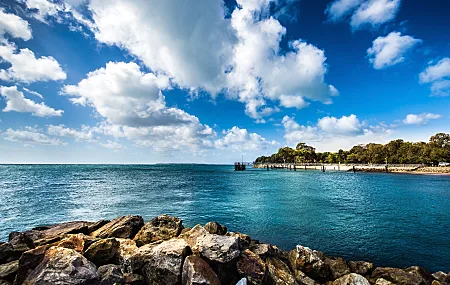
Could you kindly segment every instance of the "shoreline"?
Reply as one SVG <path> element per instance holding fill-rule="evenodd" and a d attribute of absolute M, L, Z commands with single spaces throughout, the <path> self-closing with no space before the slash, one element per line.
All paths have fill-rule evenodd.
<path fill-rule="evenodd" d="M 364 261 L 347 261 L 339 257 L 333 257 L 301 245 L 290 251 L 283 251 L 276 246 L 258 241 L 243 233 L 228 231 L 226 227 L 215 222 L 211 222 L 191 228 L 184 228 L 181 220 L 175 217 L 161 215 L 145 223 L 141 216 L 122 216 L 110 221 L 85 222 L 81 221 L 69 222 L 48 226 L 41 226 L 22 232 L 10 232 L 8 243 L 0 243 L 0 285 L 74 284 L 94 285 L 125 284 L 134 285 L 157 284 L 179 285 L 222 284 L 315 285 L 319 284 L 336 285 L 382 285 L 403 284 L 444 285 L 450 283 L 450 273 L 438 272 L 431 274 L 422 268 L 415 266 L 404 268 L 377 267 L 372 263 Z"/>

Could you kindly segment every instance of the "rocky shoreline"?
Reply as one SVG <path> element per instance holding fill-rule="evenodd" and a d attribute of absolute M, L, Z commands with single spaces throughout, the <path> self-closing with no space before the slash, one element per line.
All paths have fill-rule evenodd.
<path fill-rule="evenodd" d="M 23 232 L 14 232 L 10 233 L 8 242 L 0 243 L 0 285 L 22 284 L 27 285 L 65 284 L 70 285 L 102 285 L 125 284 L 133 285 L 156 284 L 208 285 L 227 284 L 314 285 L 318 284 L 335 285 L 387 285 L 398 284 L 445 285 L 450 284 L 450 273 L 438 272 L 432 274 L 419 267 L 400 268 L 375 267 L 372 263 L 361 261 L 347 261 L 338 257 L 330 257 L 322 253 L 300 245 L 288 252 L 279 249 L 274 245 L 262 243 L 242 233 L 228 232 L 226 227 L 215 222 L 184 229 L 181 219 L 163 214 L 146 223 L 141 216 L 122 216 L 111 221 L 85 222 L 79 221 L 39 227 Z"/>

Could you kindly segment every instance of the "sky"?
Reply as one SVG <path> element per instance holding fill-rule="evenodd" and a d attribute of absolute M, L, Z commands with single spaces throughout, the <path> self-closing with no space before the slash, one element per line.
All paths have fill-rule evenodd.
<path fill-rule="evenodd" d="M 253 161 L 257 156 L 273 154 L 279 148 L 305 142 L 320 151 L 348 150 L 356 144 L 385 143 L 398 138 L 408 141 L 425 141 L 438 132 L 450 133 L 450 2 L 446 0 L 237 0 L 230 1 L 216 0 L 1 0 L 0 8 L 0 163 L 230 163 L 241 160 Z"/>

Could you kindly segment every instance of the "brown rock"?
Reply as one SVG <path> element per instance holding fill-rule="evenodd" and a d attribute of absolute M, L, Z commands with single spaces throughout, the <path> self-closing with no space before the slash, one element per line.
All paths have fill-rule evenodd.
<path fill-rule="evenodd" d="M 80 253 L 82 253 L 85 247 L 85 242 L 83 236 L 85 235 L 81 234 L 76 234 L 72 235 L 69 235 L 61 240 L 61 241 L 55 243 L 56 246 L 72 249 Z"/>
<path fill-rule="evenodd" d="M 450 277 L 447 274 L 441 271 L 437 272 L 436 272 L 432 274 L 433 278 L 437 280 L 438 281 L 442 282 L 446 282 L 448 277 Z"/>
<path fill-rule="evenodd" d="M 373 263 L 362 261 L 351 261 L 350 260 L 349 265 L 351 272 L 356 273 L 362 275 L 370 274 L 372 271 L 374 267 Z"/>
<path fill-rule="evenodd" d="M 422 268 L 417 266 L 413 266 L 405 269 L 403 270 L 406 272 L 415 275 L 418 279 L 422 280 L 420 282 L 423 284 L 431 284 L 431 283 L 433 280 L 433 276 L 428 272 Z"/>
<path fill-rule="evenodd" d="M 306 275 L 306 274 L 299 270 L 296 270 L 295 273 L 295 278 L 300 285 L 316 285 L 319 283 L 317 283 L 311 278 Z"/>
<path fill-rule="evenodd" d="M 91 236 L 99 238 L 110 238 L 114 237 L 119 238 L 128 238 L 132 239 L 136 234 L 140 230 L 144 224 L 143 220 L 141 216 L 123 216 L 113 220 L 90 234 Z"/>
<path fill-rule="evenodd" d="M 269 282 L 272 282 L 269 284 L 278 285 L 298 285 L 298 284 L 288 266 L 283 262 L 279 259 L 275 257 L 268 257 L 266 261 L 267 268 L 268 272 L 268 278 Z"/>
<path fill-rule="evenodd" d="M 121 285 L 125 284 L 125 280 L 122 272 L 120 267 L 116 265 L 110 264 L 98 267 L 99 280 L 100 279 L 99 285 Z"/>
<path fill-rule="evenodd" d="M 210 234 L 199 224 L 195 226 L 195 227 L 188 231 L 180 235 L 179 238 L 181 238 L 185 240 L 193 250 L 196 245 L 197 241 L 197 239 L 204 236 Z"/>
<path fill-rule="evenodd" d="M 210 233 L 211 234 L 225 235 L 227 232 L 227 228 L 224 226 L 223 226 L 216 222 L 208 222 L 204 227 L 206 231 Z"/>
<path fill-rule="evenodd" d="M 79 221 L 75 221 L 73 222 L 69 222 L 58 224 L 52 226 L 46 227 L 41 230 L 33 230 L 24 232 L 33 240 L 35 245 L 41 245 L 46 244 L 53 243 L 61 239 L 67 234 L 76 234 L 78 233 L 87 234 L 89 226 L 94 223 Z"/>
<path fill-rule="evenodd" d="M 250 236 L 237 232 L 235 233 L 227 233 L 227 235 L 233 237 L 238 238 L 239 244 L 239 249 L 242 250 L 248 249 L 250 248 L 252 244 L 252 240 Z"/>
<path fill-rule="evenodd" d="M 395 284 L 382 278 L 378 278 L 375 283 L 375 285 L 395 285 Z"/>
<path fill-rule="evenodd" d="M 10 261 L 17 260 L 20 258 L 21 252 L 16 252 L 11 245 L 12 244 L 6 243 L 4 243 L 0 245 L 0 263 L 5 263 Z"/>
<path fill-rule="evenodd" d="M 136 235 L 134 239 L 138 247 L 160 240 L 168 240 L 179 235 L 183 229 L 182 222 L 179 218 L 173 217 L 166 215 L 162 215 L 152 219 L 151 221 L 144 225 Z"/>
<path fill-rule="evenodd" d="M 310 248 L 299 245 L 295 249 L 290 252 L 289 257 L 292 269 L 296 272 L 296 270 L 300 270 L 308 276 L 315 280 L 326 281 L 329 272 L 328 267 L 323 260 L 323 254 L 317 251 L 309 249 Z"/>
<path fill-rule="evenodd" d="M 23 283 L 23 285 L 48 285 L 53 284 L 76 285 L 94 285 L 98 284 L 98 273 L 95 266 L 83 256 L 74 250 L 58 247 L 51 247 L 46 253 L 42 261 L 30 274 Z"/>
<path fill-rule="evenodd" d="M 181 285 L 221 285 L 219 278 L 206 261 L 205 261 L 198 256 L 193 256 L 191 255 L 186 258 L 184 262 L 182 274 L 182 280 Z"/>
<path fill-rule="evenodd" d="M 397 268 L 384 268 L 378 267 L 372 272 L 371 279 L 375 279 L 382 278 L 395 284 L 400 285 L 411 285 L 409 284 L 425 285 L 427 284 L 424 279 L 418 276 L 414 273 L 409 273 Z"/>
<path fill-rule="evenodd" d="M 342 258 L 325 258 L 325 264 L 328 266 L 329 270 L 332 280 L 338 279 L 339 278 L 350 273 L 350 270 L 346 263 L 346 261 Z"/>
<path fill-rule="evenodd" d="M 19 260 L 18 262 L 16 259 L 16 261 L 12 261 L 8 263 L 0 265 L 0 279 L 1 279 L 12 282 L 12 280 L 13 282 L 17 273 Z"/>
<path fill-rule="evenodd" d="M 145 281 L 144 277 L 138 274 L 124 273 L 124 280 L 126 285 L 145 285 Z"/>
<path fill-rule="evenodd" d="M 87 234 L 90 234 L 95 231 L 99 229 L 110 222 L 109 220 L 101 220 L 96 222 L 95 222 L 88 225 Z"/>
<path fill-rule="evenodd" d="M 254 253 L 258 255 L 263 259 L 264 259 L 270 256 L 275 256 L 276 252 L 276 250 L 272 245 L 268 244 L 256 244 L 249 249 Z"/>
<path fill-rule="evenodd" d="M 85 251 L 84 256 L 98 266 L 104 265 L 110 263 L 113 259 L 118 251 L 120 246 L 120 242 L 114 238 L 103 239 L 98 241 L 94 243 Z"/>
<path fill-rule="evenodd" d="M 350 273 L 352 274 L 348 274 L 336 280 L 331 284 L 335 285 L 370 285 L 369 281 L 361 275 L 354 273 Z"/>
<path fill-rule="evenodd" d="M 16 232 L 11 232 L 9 236 L 9 243 L 12 247 L 14 252 L 19 252 L 21 253 L 29 250 L 34 248 L 36 246 L 35 245 L 32 239 L 26 233 Z"/>
<path fill-rule="evenodd" d="M 263 284 L 263 281 L 266 274 L 266 265 L 262 259 L 256 254 L 247 249 L 247 250 L 243 251 L 237 262 L 237 270 L 241 276 L 247 278 L 249 284 L 254 284 L 256 285 Z"/>
<path fill-rule="evenodd" d="M 21 284 L 34 269 L 41 263 L 44 258 L 46 252 L 50 247 L 50 245 L 43 245 L 35 248 L 31 250 L 24 252 L 21 256 L 19 260 L 19 266 L 16 278 L 16 284 Z"/>
<path fill-rule="evenodd" d="M 131 259 L 135 252 L 138 248 L 136 245 L 135 241 L 128 239 L 116 239 L 120 242 L 119 248 L 115 257 L 117 265 L 118 264 L 124 266 L 125 270 L 125 272 L 131 271 Z"/>

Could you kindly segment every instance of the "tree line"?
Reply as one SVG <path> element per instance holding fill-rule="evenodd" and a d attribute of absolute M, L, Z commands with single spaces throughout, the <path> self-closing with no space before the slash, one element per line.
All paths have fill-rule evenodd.
<path fill-rule="evenodd" d="M 450 162 L 450 134 L 442 133 L 438 133 L 430 138 L 429 143 L 423 142 L 406 142 L 401 139 L 394 140 L 384 145 L 382 144 L 371 143 L 352 147 L 348 152 L 341 149 L 337 152 L 316 152 L 315 148 L 302 142 L 298 143 L 295 149 L 288 147 L 280 148 L 277 153 L 267 156 L 258 157 L 254 163 L 336 163 L 381 164 L 414 164 L 437 165 L 441 162 Z"/>

